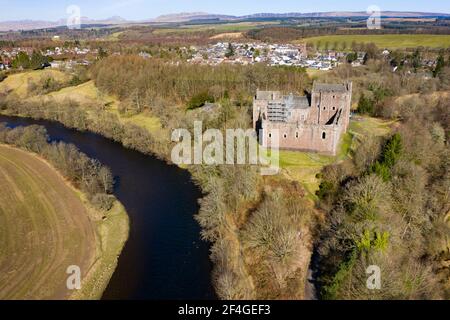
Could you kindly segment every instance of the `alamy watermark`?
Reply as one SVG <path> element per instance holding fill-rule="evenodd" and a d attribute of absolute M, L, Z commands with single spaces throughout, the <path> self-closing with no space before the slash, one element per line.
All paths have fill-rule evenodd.
<path fill-rule="evenodd" d="M 380 267 L 375 265 L 372 265 L 366 268 L 366 274 L 371 275 L 367 278 L 366 285 L 367 289 L 372 290 L 380 290 L 381 288 L 381 271 Z"/>
<path fill-rule="evenodd" d="M 79 6 L 75 5 L 71 5 L 66 8 L 66 12 L 69 16 L 66 21 L 67 28 L 70 29 L 80 29 L 81 27 L 81 9 Z"/>
<path fill-rule="evenodd" d="M 66 269 L 66 273 L 69 274 L 69 275 L 66 281 L 66 285 L 67 289 L 72 290 L 80 290 L 81 288 L 81 270 L 79 266 L 75 265 L 71 265 Z"/>
<path fill-rule="evenodd" d="M 371 15 L 370 16 L 367 20 L 367 28 L 371 30 L 381 29 L 381 11 L 380 7 L 375 5 L 372 5 L 367 8 L 367 14 Z"/>
<path fill-rule="evenodd" d="M 279 171 L 279 134 L 278 130 L 272 130 L 270 136 L 267 141 L 267 147 L 259 144 L 255 130 L 249 129 L 227 129 L 224 136 L 221 130 L 217 129 L 208 129 L 203 132 L 203 126 L 201 121 L 194 121 L 193 135 L 188 129 L 175 129 L 172 133 L 172 141 L 177 143 L 171 153 L 171 159 L 173 163 L 180 165 L 189 165 L 193 164 L 200 165 L 220 165 L 224 164 L 231 165 L 257 165 L 261 167 L 261 175 L 276 175 Z M 262 131 L 260 131 L 260 138 L 265 139 L 262 135 Z"/>

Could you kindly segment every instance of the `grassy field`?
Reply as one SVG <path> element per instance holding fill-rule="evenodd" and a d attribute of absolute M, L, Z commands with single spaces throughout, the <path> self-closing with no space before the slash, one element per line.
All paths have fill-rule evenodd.
<path fill-rule="evenodd" d="M 101 219 L 103 215 L 88 206 L 83 196 L 69 185 L 51 166 L 36 156 L 21 150 L 0 145 L 0 184 L 2 188 L 0 195 L 0 299 L 99 299 L 117 264 L 117 258 L 128 236 L 128 219 L 125 211 L 118 202 L 112 211 L 108 213 L 105 220 Z M 79 265 L 82 273 L 82 290 L 74 293 L 66 288 L 67 268 L 71 265 Z"/>
<path fill-rule="evenodd" d="M 51 77 L 58 81 L 63 81 L 68 80 L 69 76 L 61 71 L 50 69 L 45 70 L 40 70 L 30 71 L 9 75 L 4 81 L 0 82 L 0 92 L 7 92 L 14 93 L 22 97 L 27 96 L 28 92 L 28 85 L 31 81 L 36 82 L 45 77 Z"/>
<path fill-rule="evenodd" d="M 210 24 L 206 24 L 186 25 L 179 28 L 162 28 L 154 30 L 153 33 L 162 35 L 167 34 L 173 34 L 192 33 L 212 30 L 216 32 L 224 33 L 239 32 L 243 32 L 251 30 L 255 28 L 260 27 L 267 25 L 275 25 L 280 23 L 276 21 L 269 21 L 267 22 L 244 22 L 226 23 Z"/>
<path fill-rule="evenodd" d="M 307 192 L 307 196 L 311 199 L 315 199 L 315 193 L 318 189 L 320 181 L 316 177 L 323 167 L 330 164 L 341 161 L 351 156 L 351 151 L 357 147 L 360 139 L 368 135 L 379 136 L 383 136 L 389 133 L 394 122 L 388 122 L 376 118 L 366 117 L 361 117 L 351 120 L 349 130 L 341 139 L 338 152 L 336 156 L 328 156 L 315 153 L 291 151 L 280 151 L 280 166 L 284 175 L 288 178 L 300 182 Z"/>
<path fill-rule="evenodd" d="M 17 95 L 24 99 L 52 99 L 61 101 L 68 99 L 78 102 L 81 106 L 85 106 L 88 112 L 96 105 L 106 106 L 106 111 L 116 114 L 121 122 L 126 123 L 130 123 L 144 127 L 156 135 L 161 133 L 161 124 L 158 118 L 145 113 L 137 115 L 123 115 L 118 112 L 118 100 L 111 96 L 101 93 L 92 80 L 77 86 L 66 87 L 58 91 L 52 92 L 46 95 L 37 97 L 33 96 L 28 97 L 27 89 L 29 81 L 36 81 L 41 78 L 47 76 L 51 76 L 59 80 L 67 79 L 68 75 L 56 70 L 38 70 L 36 71 L 29 71 L 12 75 L 0 83 L 0 92 L 4 90 Z"/>
<path fill-rule="evenodd" d="M 64 88 L 58 91 L 50 93 L 47 97 L 51 97 L 58 100 L 70 99 L 79 102 L 81 106 L 91 106 L 94 104 L 99 104 L 105 106 L 107 111 L 117 115 L 122 123 L 130 123 L 144 127 L 152 133 L 157 134 L 161 128 L 161 124 L 158 118 L 144 113 L 136 115 L 127 116 L 119 113 L 118 110 L 118 100 L 111 96 L 102 94 L 95 85 L 93 81 L 89 81 L 78 86 Z M 89 114 L 89 109 L 87 109 L 87 110 Z"/>
<path fill-rule="evenodd" d="M 76 86 L 67 87 L 57 91 L 49 93 L 46 97 L 51 97 L 57 100 L 72 99 L 70 100 L 76 101 L 81 104 L 91 104 L 97 102 L 106 105 L 111 105 L 117 102 L 114 98 L 100 93 L 100 92 L 91 80 L 80 85 Z"/>
<path fill-rule="evenodd" d="M 209 38 L 213 40 L 228 39 L 237 39 L 245 37 L 243 32 L 227 32 L 225 33 L 220 33 Z"/>
<path fill-rule="evenodd" d="M 411 48 L 419 47 L 420 46 L 434 48 L 450 48 L 450 35 L 436 35 L 402 34 L 396 35 L 338 35 L 322 36 L 303 39 L 301 42 L 311 43 L 316 46 L 320 43 L 320 49 L 324 49 L 327 43 L 329 49 L 335 49 L 336 44 L 338 49 L 342 49 L 344 43 L 346 44 L 348 49 L 350 49 L 352 42 L 368 44 L 366 43 L 374 43 L 377 47 L 382 48 L 394 49 Z"/>
<path fill-rule="evenodd" d="M 313 79 L 316 79 L 321 76 L 325 75 L 325 74 L 329 71 L 316 69 L 308 68 L 307 67 L 306 71 L 309 77 Z"/>

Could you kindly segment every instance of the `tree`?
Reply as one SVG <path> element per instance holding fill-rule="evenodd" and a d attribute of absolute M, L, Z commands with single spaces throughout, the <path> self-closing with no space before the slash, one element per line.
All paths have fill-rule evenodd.
<path fill-rule="evenodd" d="M 12 67 L 18 69 L 18 68 L 27 69 L 30 67 L 30 59 L 27 53 L 22 51 L 20 52 L 19 52 L 12 62 Z"/>
<path fill-rule="evenodd" d="M 365 64 L 367 60 L 374 59 L 376 58 L 379 50 L 377 46 L 373 43 L 369 43 L 364 46 L 364 50 L 366 53 L 365 58 L 364 56 L 365 62 L 364 62 Z"/>
<path fill-rule="evenodd" d="M 412 56 L 412 65 L 414 69 L 414 72 L 417 72 L 417 69 L 421 67 L 421 57 L 420 53 L 418 49 L 416 49 Z"/>
<path fill-rule="evenodd" d="M 381 177 L 385 181 L 389 181 L 391 178 L 391 170 L 395 164 L 396 164 L 400 157 L 403 149 L 400 134 L 396 133 L 387 141 L 383 148 L 381 156 L 379 160 L 372 166 L 370 171 L 376 174 Z"/>
<path fill-rule="evenodd" d="M 357 111 L 362 114 L 365 114 L 372 115 L 374 111 L 374 102 L 363 94 L 360 97 L 358 104 Z"/>
<path fill-rule="evenodd" d="M 261 50 L 258 49 L 254 50 L 253 54 L 253 58 L 255 59 L 261 55 L 260 51 Z"/>
<path fill-rule="evenodd" d="M 96 194 L 92 197 L 91 201 L 92 205 L 99 210 L 107 212 L 108 211 L 113 207 L 114 201 L 115 200 L 113 196 L 110 196 L 106 194 Z"/>
<path fill-rule="evenodd" d="M 202 107 L 203 106 L 208 102 L 213 103 L 214 101 L 214 97 L 211 96 L 207 90 L 193 96 L 192 97 L 188 103 L 188 109 L 191 110 Z"/>
<path fill-rule="evenodd" d="M 34 50 L 30 60 L 30 68 L 36 70 L 36 69 L 40 69 L 44 67 L 48 64 L 48 60 L 47 57 L 43 56 L 41 53 L 41 52 Z"/>
<path fill-rule="evenodd" d="M 346 58 L 347 62 L 350 63 L 355 62 L 353 61 L 357 60 L 357 53 L 355 52 L 351 52 L 353 53 L 349 53 Z"/>
<path fill-rule="evenodd" d="M 104 49 L 102 48 L 104 47 L 100 47 L 98 50 L 98 54 L 97 59 L 100 60 L 106 58 L 108 55 L 106 50 Z"/>
<path fill-rule="evenodd" d="M 226 54 L 225 52 L 225 57 L 229 58 L 235 55 L 235 51 L 233 46 L 232 43 L 228 43 L 228 48 Z"/>
<path fill-rule="evenodd" d="M 445 61 L 443 56 L 441 52 L 437 60 L 436 66 L 433 72 L 433 76 L 436 77 L 440 74 L 442 70 L 445 66 Z"/>
<path fill-rule="evenodd" d="M 112 192 L 113 186 L 113 177 L 111 171 L 106 166 L 102 166 L 99 171 L 98 173 L 103 189 L 104 193 L 107 194 L 111 192 Z"/>
<path fill-rule="evenodd" d="M 383 150 L 382 158 L 382 162 L 388 166 L 390 168 L 392 168 L 397 161 L 399 160 L 402 150 L 402 145 L 401 138 L 400 134 L 396 133 L 388 141 L 385 146 Z"/>

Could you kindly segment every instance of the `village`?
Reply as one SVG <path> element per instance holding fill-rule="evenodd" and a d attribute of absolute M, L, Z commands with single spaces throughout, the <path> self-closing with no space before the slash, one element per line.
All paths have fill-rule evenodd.
<path fill-rule="evenodd" d="M 44 67 L 71 69 L 77 65 L 90 65 L 91 63 L 89 56 L 96 56 L 98 53 L 98 49 L 91 49 L 87 47 L 83 48 L 76 47 L 62 47 L 56 46 L 56 47 L 47 49 L 40 52 L 43 56 L 48 58 L 48 63 L 43 66 Z M 21 52 L 27 54 L 30 58 L 35 50 L 34 48 L 28 47 L 9 47 L 5 48 L 0 48 L 0 71 L 10 69 L 14 60 Z"/>
<path fill-rule="evenodd" d="M 258 63 L 264 63 L 271 66 L 291 66 L 308 68 L 320 70 L 330 70 L 336 67 L 345 61 L 348 53 L 331 50 L 317 51 L 313 53 L 309 52 L 305 43 L 296 45 L 292 44 L 245 43 L 231 43 L 219 42 L 215 44 L 203 47 L 190 47 L 193 52 L 192 58 L 187 62 L 199 64 L 218 65 L 224 63 L 247 65 Z M 356 60 L 353 62 L 353 66 L 361 66 L 363 63 L 366 52 L 358 52 Z"/>
<path fill-rule="evenodd" d="M 180 48 L 185 55 L 186 62 L 192 64 L 198 64 L 215 66 L 222 64 L 252 65 L 259 63 L 274 66 L 299 67 L 314 70 L 329 71 L 345 63 L 349 63 L 354 67 L 361 67 L 365 62 L 367 53 L 363 51 L 352 52 L 335 50 L 321 50 L 308 47 L 306 43 L 294 44 L 276 44 L 260 42 L 219 42 L 203 46 L 193 46 Z M 87 66 L 93 63 L 101 54 L 108 55 L 122 55 L 122 52 L 107 52 L 102 49 L 78 46 L 70 47 L 56 46 L 39 52 L 49 61 L 42 67 L 49 67 L 70 70 L 79 65 Z M 0 51 L 0 72 L 12 68 L 12 63 L 19 53 L 24 51 L 30 58 L 35 50 L 30 47 L 2 47 Z M 436 64 L 436 59 L 422 58 L 420 65 L 431 70 Z M 392 71 L 396 72 L 399 66 L 413 63 L 405 58 L 393 65 Z M 137 54 L 144 59 L 156 58 L 144 49 Z M 385 49 L 380 54 L 385 59 L 392 60 L 392 51 Z M 177 60 L 170 63 L 181 62 Z"/>
<path fill-rule="evenodd" d="M 195 64 L 219 65 L 223 63 L 245 65 L 249 65 L 257 63 L 263 63 L 272 66 L 291 66 L 308 68 L 320 70 L 330 70 L 336 67 L 345 60 L 347 53 L 329 50 L 325 51 L 318 51 L 313 54 L 307 52 L 306 45 L 254 43 L 231 43 L 220 42 L 203 47 L 191 46 L 189 49 L 183 48 L 190 53 L 187 62 Z M 55 47 L 41 51 L 42 55 L 50 58 L 48 67 L 70 69 L 77 65 L 89 65 L 91 61 L 90 57 L 95 57 L 99 54 L 99 49 L 81 48 L 77 47 L 71 48 Z M 0 49 L 0 70 L 6 70 L 11 68 L 12 62 L 21 51 L 31 56 L 33 52 L 33 48 L 25 47 L 18 47 L 16 48 L 6 48 Z M 354 66 L 362 65 L 364 59 L 365 53 L 359 51 L 357 59 L 354 63 Z M 144 51 L 138 53 L 142 58 L 147 59 L 152 58 L 152 55 Z M 121 55 L 121 52 L 113 52 L 112 55 Z"/>

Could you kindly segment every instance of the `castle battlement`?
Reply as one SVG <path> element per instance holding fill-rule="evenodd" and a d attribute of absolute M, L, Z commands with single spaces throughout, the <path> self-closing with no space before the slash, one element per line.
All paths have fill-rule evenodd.
<path fill-rule="evenodd" d="M 352 83 L 336 84 L 315 83 L 310 96 L 284 95 L 278 91 L 262 91 L 258 90 L 254 98 L 253 109 L 253 129 L 262 131 L 259 142 L 264 146 L 269 146 L 272 130 L 278 129 L 280 137 L 280 148 L 286 149 L 311 151 L 335 155 L 341 135 L 347 131 L 349 125 L 352 91 Z"/>

